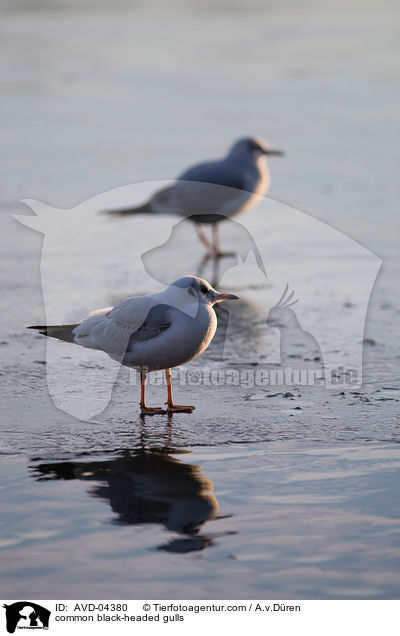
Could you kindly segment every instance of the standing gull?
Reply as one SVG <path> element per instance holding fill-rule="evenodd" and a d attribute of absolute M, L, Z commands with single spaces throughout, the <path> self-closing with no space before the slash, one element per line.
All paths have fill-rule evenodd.
<path fill-rule="evenodd" d="M 122 216 L 138 214 L 175 214 L 189 218 L 193 221 L 200 240 L 216 256 L 224 255 L 219 249 L 218 223 L 226 218 L 234 216 L 246 210 L 255 204 L 259 195 L 265 196 L 270 184 L 270 176 L 266 161 L 267 156 L 284 154 L 280 151 L 271 149 L 263 140 L 257 137 L 248 137 L 237 140 L 224 158 L 197 164 L 184 171 L 173 185 L 157 192 L 145 203 L 138 207 L 108 211 L 109 214 Z M 202 227 L 203 224 L 212 224 L 212 242 L 208 239 Z"/>
<path fill-rule="evenodd" d="M 85 319 L 79 323 L 53 326 L 29 326 L 43 334 L 67 342 L 79 344 L 87 348 L 104 351 L 113 359 L 124 365 L 140 371 L 141 385 L 140 409 L 143 414 L 152 414 L 183 411 L 190 412 L 196 407 L 177 405 L 173 403 L 171 384 L 171 368 L 181 365 L 197 357 L 208 347 L 216 331 L 217 318 L 212 305 L 225 300 L 235 300 L 237 296 L 216 291 L 206 280 L 193 276 L 186 276 L 175 281 L 165 290 L 156 294 L 127 298 L 115 306 L 94 311 Z M 147 372 L 164 369 L 167 385 L 167 409 L 148 407 L 145 402 L 145 382 Z"/>

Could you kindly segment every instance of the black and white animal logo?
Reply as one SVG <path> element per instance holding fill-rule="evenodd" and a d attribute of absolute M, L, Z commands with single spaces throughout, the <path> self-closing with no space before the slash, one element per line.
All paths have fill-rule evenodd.
<path fill-rule="evenodd" d="M 45 608 L 35 603 L 28 601 L 20 601 L 9 605 L 5 604 L 3 606 L 6 611 L 6 626 L 9 633 L 13 634 L 17 628 L 30 629 L 48 629 L 49 621 L 51 612 Z"/>

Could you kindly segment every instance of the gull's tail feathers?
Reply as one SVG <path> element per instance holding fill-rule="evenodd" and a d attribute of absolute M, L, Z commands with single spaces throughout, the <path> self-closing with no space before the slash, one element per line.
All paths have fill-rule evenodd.
<path fill-rule="evenodd" d="M 151 213 L 151 207 L 149 203 L 146 203 L 141 206 L 136 207 L 132 208 L 119 209 L 115 210 L 105 210 L 101 212 L 110 216 L 122 216 L 120 217 L 138 214 L 146 214 Z"/>
<path fill-rule="evenodd" d="M 80 323 L 75 323 L 77 324 L 73 324 L 50 326 L 45 325 L 37 326 L 30 326 L 26 328 L 38 330 L 40 334 L 55 338 L 63 341 L 68 342 L 75 343 L 73 331 Z"/>

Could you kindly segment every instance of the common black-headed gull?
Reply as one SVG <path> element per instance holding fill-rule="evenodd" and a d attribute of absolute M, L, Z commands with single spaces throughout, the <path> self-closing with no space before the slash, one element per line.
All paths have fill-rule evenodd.
<path fill-rule="evenodd" d="M 115 306 L 97 310 L 79 323 L 53 326 L 29 326 L 45 335 L 88 348 L 104 351 L 113 359 L 126 366 L 140 370 L 141 386 L 140 408 L 142 413 L 152 414 L 181 411 L 191 412 L 195 407 L 178 405 L 173 403 L 171 384 L 171 368 L 181 365 L 199 356 L 209 346 L 217 327 L 217 318 L 212 305 L 222 301 L 238 299 L 236 295 L 217 292 L 206 280 L 193 276 L 186 276 L 175 281 L 160 293 L 127 298 Z M 167 386 L 167 409 L 147 407 L 145 401 L 145 382 L 147 373 L 155 370 L 165 370 Z"/>
<path fill-rule="evenodd" d="M 265 196 L 270 184 L 270 176 L 266 161 L 267 156 L 282 155 L 281 151 L 269 148 L 265 141 L 257 137 L 245 137 L 235 142 L 224 158 L 197 164 L 184 171 L 172 186 L 156 192 L 146 203 L 137 207 L 106 211 L 110 214 L 122 216 L 138 214 L 174 214 L 190 218 L 194 223 L 200 239 L 215 256 L 223 255 L 219 248 L 218 223 L 226 218 L 234 216 L 246 210 L 256 203 L 259 195 Z M 212 224 L 212 242 L 208 239 L 202 227 L 203 224 Z"/>

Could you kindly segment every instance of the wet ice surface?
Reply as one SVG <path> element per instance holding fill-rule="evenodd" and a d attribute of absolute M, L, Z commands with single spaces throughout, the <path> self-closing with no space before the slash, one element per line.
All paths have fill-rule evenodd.
<path fill-rule="evenodd" d="M 301 24 L 304 39 L 286 37 L 284 51 L 274 33 L 298 33 L 300 17 L 291 15 L 290 4 L 274 9 L 269 38 L 253 29 L 264 23 L 264 7 L 255 3 L 247 17 L 250 38 L 241 32 L 244 16 L 213 15 L 214 36 L 248 59 L 229 59 L 214 49 L 205 53 L 195 36 L 188 57 L 175 45 L 163 59 L 146 48 L 150 25 L 155 41 L 165 38 L 165 19 L 135 15 L 137 37 L 132 39 L 131 13 L 124 7 L 111 18 L 119 37 L 109 37 L 110 13 L 63 12 L 62 27 L 56 12 L 10 13 L 2 23 L 9 29 L 1 44 L 7 54 L 18 39 L 28 45 L 6 70 L 11 107 L 6 109 L 4 142 L 10 162 L 2 193 L 0 342 L 2 394 L 0 436 L 2 529 L 0 539 L 3 597 L 18 598 L 35 588 L 38 598 L 236 598 L 398 598 L 399 481 L 399 357 L 396 247 L 391 221 L 397 214 L 397 195 L 392 184 L 394 103 L 390 51 L 390 11 L 378 13 L 383 35 L 376 28 L 377 15 L 365 13 L 361 29 L 357 10 L 342 24 L 340 16 L 319 14 L 313 5 Z M 224 287 L 242 298 L 230 308 L 230 334 L 222 363 L 220 333 L 205 355 L 186 367 L 194 373 L 224 369 L 250 373 L 239 386 L 175 385 L 176 402 L 196 404 L 195 413 L 139 419 L 137 387 L 126 369 L 120 373 L 107 408 L 91 420 L 80 421 L 53 406 L 46 379 L 50 358 L 55 395 L 65 406 L 86 399 L 79 383 L 99 405 L 112 389 L 107 358 L 96 351 L 83 358 L 73 346 L 53 343 L 46 355 L 45 339 L 24 329 L 27 324 L 44 322 L 39 265 L 42 238 L 10 218 L 9 211 L 28 212 L 13 200 L 32 195 L 66 208 L 119 183 L 173 176 L 192 161 L 219 153 L 238 134 L 255 131 L 289 152 L 284 161 L 271 163 L 273 198 L 300 203 L 385 258 L 370 303 L 365 333 L 363 386 L 325 390 L 322 386 L 253 386 L 250 374 L 263 369 L 279 333 L 277 327 L 266 328 L 267 313 L 284 289 L 272 274 L 266 282 L 254 261 L 226 272 Z M 77 320 L 94 308 L 111 304 L 130 294 L 154 292 L 167 274 L 175 279 L 183 266 L 193 273 L 201 259 L 201 249 L 189 232 L 181 246 L 179 264 L 172 251 L 163 251 L 160 270 L 148 260 L 145 274 L 140 254 L 167 242 L 175 219 L 163 219 L 150 226 L 129 219 L 103 228 L 98 224 L 88 247 L 90 269 L 82 268 L 75 242 L 55 245 L 50 261 L 46 310 L 59 313 L 58 321 Z M 246 223 L 256 238 L 267 237 L 266 270 L 285 264 L 298 275 L 299 314 L 303 327 L 315 335 L 321 321 L 320 305 L 313 290 L 319 274 L 308 280 L 307 261 L 325 254 L 330 263 L 329 245 L 310 245 L 310 253 L 295 252 L 296 235 L 281 240 L 260 210 L 249 213 Z M 338 318 L 355 315 L 359 307 L 352 296 L 334 308 Z M 165 386 L 149 386 L 149 403 L 158 405 L 165 401 Z M 107 53 L 86 43 L 91 32 L 108 42 Z M 355 278 L 350 257 L 343 272 L 357 291 L 362 281 Z M 178 3 L 167 33 L 183 30 Z M 348 337 L 341 344 L 350 361 L 359 344 Z M 184 15 L 188 33 L 199 28 L 196 14 Z M 335 292 L 332 280 L 323 279 L 327 293 Z M 61 30 L 73 29 L 73 47 Z M 194 84 L 190 64 L 196 63 L 198 85 Z M 349 54 L 358 66 L 357 76 L 348 64 Z M 226 134 L 222 140 L 219 126 L 223 115 Z M 309 301 L 302 283 L 310 282 Z M 376 223 L 377 208 L 385 221 Z M 203 275 L 213 275 L 208 264 Z M 109 252 L 113 240 L 119 249 Z"/>
<path fill-rule="evenodd" d="M 184 385 L 175 382 L 175 401 L 197 405 L 194 413 L 141 419 L 138 413 L 139 387 L 127 369 L 121 369 L 106 409 L 92 420 L 80 421 L 54 407 L 47 384 L 45 338 L 24 330 L 28 315 L 40 321 L 37 240 L 22 227 L 12 227 L 21 244 L 16 257 L 8 255 L 9 270 L 21 283 L 8 286 L 2 333 L 3 406 L 0 437 L 2 526 L 0 547 L 3 577 L 8 587 L 2 596 L 23 597 L 28 581 L 40 597 L 77 598 L 183 598 L 393 598 L 398 596 L 398 564 L 394 555 L 399 536 L 398 454 L 400 434 L 399 391 L 392 373 L 397 364 L 398 348 L 389 342 L 398 313 L 396 307 L 376 297 L 374 322 L 368 322 L 368 340 L 364 346 L 364 383 L 361 387 L 341 386 L 330 390 L 320 386 L 254 386 L 254 373 L 263 368 L 270 335 L 261 298 L 266 288 L 255 289 L 252 280 L 242 280 L 241 298 L 231 318 L 237 357 L 221 362 L 221 335 L 203 356 L 185 367 L 192 374 Z M 105 355 L 90 351 L 90 360 L 79 360 L 72 345 L 55 343 L 61 353 L 58 386 L 64 389 L 65 405 L 80 399 L 76 380 L 96 369 L 101 375 L 90 391 L 109 391 Z M 195 384 L 196 374 L 205 371 L 233 370 L 243 375 L 240 386 Z M 165 402 L 165 386 L 149 385 L 148 403 L 157 405 Z M 114 287 L 113 293 L 123 295 L 125 282 L 121 276 L 121 289 Z M 307 316 L 312 331 L 312 311 Z"/>

